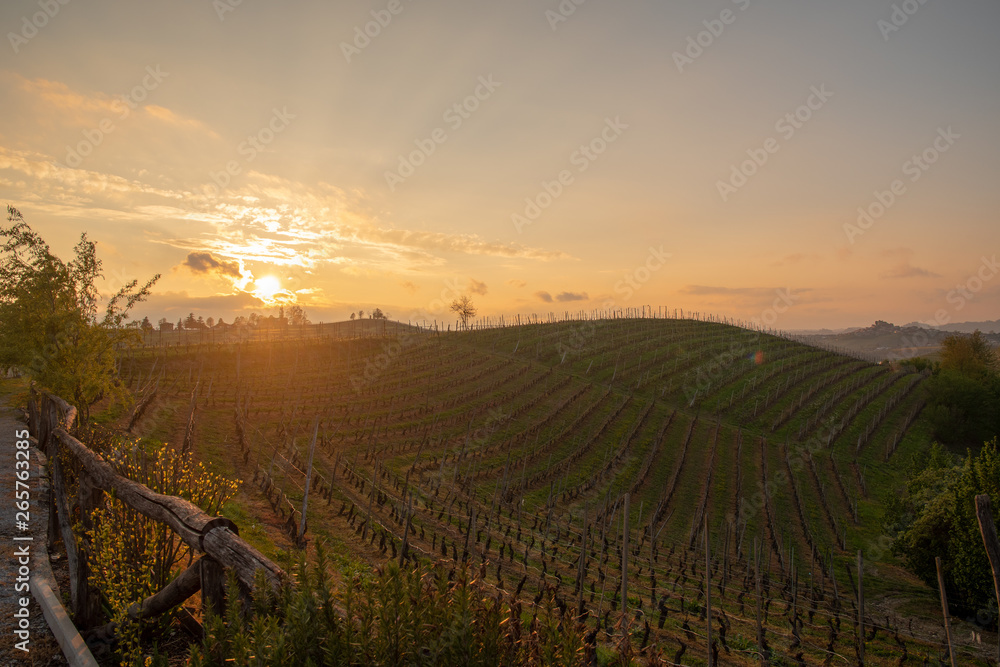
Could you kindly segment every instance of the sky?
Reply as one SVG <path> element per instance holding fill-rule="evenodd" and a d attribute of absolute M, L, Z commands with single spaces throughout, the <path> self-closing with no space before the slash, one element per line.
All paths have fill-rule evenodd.
<path fill-rule="evenodd" d="M 993 0 L 725 0 L 674 2 L 587 0 L 504 2 L 416 0 L 326 1 L 178 0 L 167 3 L 114 0 L 5 0 L 0 9 L 5 44 L 0 44 L 0 194 L 66 259 L 82 231 L 97 242 L 104 269 L 101 291 L 109 295 L 130 280 L 161 274 L 152 297 L 133 314 L 174 321 L 190 312 L 219 320 L 298 303 L 312 321 L 334 321 L 378 307 L 394 319 L 452 320 L 446 306 L 461 294 L 470 296 L 482 315 L 568 313 L 648 306 L 716 314 L 787 329 L 863 326 L 875 321 L 942 323 L 1000 318 L 998 158 L 1000 147 L 1000 6 Z"/>

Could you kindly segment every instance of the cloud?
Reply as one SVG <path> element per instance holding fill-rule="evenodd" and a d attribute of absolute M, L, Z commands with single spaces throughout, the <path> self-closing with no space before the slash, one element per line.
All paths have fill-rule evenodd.
<path fill-rule="evenodd" d="M 569 292 L 560 292 L 555 298 L 557 301 L 562 302 L 583 301 L 589 298 L 586 292 L 577 293 Z"/>
<path fill-rule="evenodd" d="M 512 279 L 507 281 L 507 284 L 516 288 L 524 288 L 527 284 L 525 281 L 517 279 Z"/>
<path fill-rule="evenodd" d="M 821 260 L 821 255 L 818 254 L 796 253 L 786 255 L 777 261 L 771 263 L 771 266 L 775 266 L 777 267 L 789 265 L 795 265 L 807 260 L 814 262 Z"/>
<path fill-rule="evenodd" d="M 470 278 L 469 285 L 469 291 L 473 293 L 485 296 L 487 293 L 488 289 L 487 285 L 483 282 Z"/>
<path fill-rule="evenodd" d="M 211 253 L 205 252 L 190 252 L 182 264 L 197 274 L 214 273 L 239 279 L 241 277 L 240 264 L 236 261 L 229 261 L 216 259 Z"/>
<path fill-rule="evenodd" d="M 542 301 L 550 304 L 553 300 L 551 294 L 546 291 L 538 291 L 533 294 Z"/>
<path fill-rule="evenodd" d="M 907 248 L 895 248 L 882 251 L 882 256 L 888 258 L 897 260 L 891 268 L 881 274 L 881 278 L 898 279 L 928 277 L 940 277 L 940 275 L 930 270 L 912 265 L 910 260 L 914 254 L 914 250 Z"/>
<path fill-rule="evenodd" d="M 905 261 L 893 267 L 888 271 L 881 274 L 882 278 L 900 278 L 923 277 L 941 277 L 939 274 L 924 268 L 914 266 Z"/>
<path fill-rule="evenodd" d="M 410 294 L 414 294 L 419 288 L 411 281 L 406 281 L 400 284 L 404 289 L 406 289 Z"/>

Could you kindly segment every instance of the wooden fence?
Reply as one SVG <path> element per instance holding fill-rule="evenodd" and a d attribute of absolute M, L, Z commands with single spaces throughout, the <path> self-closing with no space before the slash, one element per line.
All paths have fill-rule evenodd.
<path fill-rule="evenodd" d="M 154 617 L 171 609 L 201 590 L 203 606 L 221 614 L 225 607 L 225 582 L 227 570 L 232 570 L 245 591 L 253 591 L 260 571 L 269 586 L 276 588 L 285 584 L 288 578 L 280 568 L 239 537 L 237 525 L 224 517 L 212 517 L 187 500 L 154 492 L 144 485 L 121 476 L 100 456 L 68 432 L 76 418 L 76 409 L 59 397 L 37 393 L 33 388 L 28 404 L 29 428 L 51 463 L 51 486 L 48 534 L 50 544 L 61 537 L 65 546 L 69 571 L 71 610 L 76 626 L 90 629 L 100 622 L 99 598 L 88 582 L 90 568 L 84 538 L 74 533 L 72 526 L 79 521 L 87 531 L 91 529 L 91 512 L 101 505 L 102 494 L 111 492 L 133 511 L 169 526 L 192 551 L 201 555 L 159 592 L 130 606 L 128 613 L 131 619 Z M 76 480 L 75 493 L 70 495 L 71 486 L 63 464 L 69 457 Z"/>

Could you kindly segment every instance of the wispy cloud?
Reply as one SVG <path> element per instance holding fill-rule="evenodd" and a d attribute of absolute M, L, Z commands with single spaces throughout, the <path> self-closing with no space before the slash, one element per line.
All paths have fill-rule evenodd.
<path fill-rule="evenodd" d="M 906 248 L 896 248 L 883 251 L 882 256 L 896 261 L 887 271 L 881 273 L 881 278 L 898 279 L 915 278 L 940 277 L 940 274 L 921 267 L 915 266 L 911 263 L 911 259 L 915 253 L 912 249 Z"/>

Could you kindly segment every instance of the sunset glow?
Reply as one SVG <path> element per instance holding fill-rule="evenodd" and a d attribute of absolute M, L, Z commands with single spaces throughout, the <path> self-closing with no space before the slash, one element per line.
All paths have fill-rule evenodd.
<path fill-rule="evenodd" d="M 265 276 L 254 281 L 254 288 L 251 293 L 269 306 L 277 302 L 276 297 L 282 290 L 279 280 L 273 276 Z"/>
<path fill-rule="evenodd" d="M 295 301 L 316 321 L 335 321 L 377 306 L 399 318 L 450 318 L 445 305 L 462 293 L 472 297 L 480 315 L 568 313 L 649 306 L 731 316 L 783 329 L 860 326 L 882 319 L 898 323 L 995 319 L 1000 290 L 995 261 L 1000 190 L 994 187 L 999 142 L 1000 5 L 981 2 L 925 3 L 897 27 L 891 0 L 774 4 L 760 0 L 666 3 L 408 3 L 385 25 L 372 24 L 375 4 L 181 2 L 166 4 L 102 1 L 66 5 L 42 27 L 19 33 L 38 9 L 35 3 L 6 2 L 0 18 L 11 32 L 0 65 L 4 110 L 0 125 L 0 193 L 64 256 L 84 229 L 100 244 L 108 294 L 126 277 L 164 275 L 138 317 L 194 313 L 227 320 Z"/>

